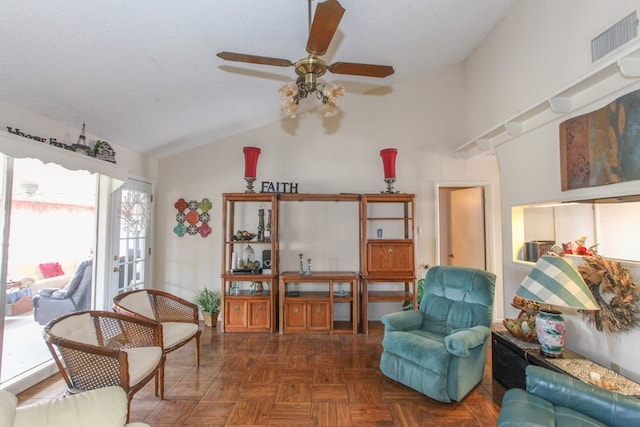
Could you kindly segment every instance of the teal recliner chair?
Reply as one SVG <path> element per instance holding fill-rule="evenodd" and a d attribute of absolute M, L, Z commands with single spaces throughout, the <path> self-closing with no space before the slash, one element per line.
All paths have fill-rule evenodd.
<path fill-rule="evenodd" d="M 492 273 L 476 269 L 447 266 L 438 266 L 428 269 L 424 284 L 424 293 L 419 310 L 407 311 L 385 315 L 381 319 L 385 326 L 380 368 L 386 376 L 441 402 L 459 401 L 482 380 L 489 341 L 496 276 Z"/>
<path fill-rule="evenodd" d="M 640 399 L 599 388 L 583 382 L 575 378 L 540 367 L 531 365 L 526 368 L 526 391 L 516 388 L 508 390 L 504 395 L 497 425 L 499 427 L 531 426 L 540 427 L 586 426 L 590 427 L 601 426 L 622 427 L 637 426 L 640 422 Z"/>

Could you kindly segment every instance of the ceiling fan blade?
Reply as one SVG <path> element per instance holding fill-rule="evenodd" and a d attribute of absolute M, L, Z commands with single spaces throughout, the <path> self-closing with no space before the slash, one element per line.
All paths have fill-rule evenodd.
<path fill-rule="evenodd" d="M 394 70 L 392 66 L 379 65 L 342 62 L 337 62 L 326 67 L 331 73 L 339 74 L 354 75 L 383 78 L 393 74 Z"/>
<path fill-rule="evenodd" d="M 328 0 L 317 5 L 315 13 L 311 27 L 306 49 L 309 54 L 321 56 L 325 54 L 332 39 L 337 29 L 345 10 L 337 0 Z"/>
<path fill-rule="evenodd" d="M 278 58 L 260 56 L 237 53 L 223 51 L 218 53 L 217 52 L 217 56 L 225 60 L 231 61 L 244 62 L 248 63 L 266 65 L 286 67 L 295 65 L 289 60 Z"/>

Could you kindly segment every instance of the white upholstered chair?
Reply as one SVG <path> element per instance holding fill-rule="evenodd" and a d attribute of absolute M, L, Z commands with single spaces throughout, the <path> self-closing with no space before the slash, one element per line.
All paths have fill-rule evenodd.
<path fill-rule="evenodd" d="M 36 426 L 65 427 L 151 427 L 147 424 L 139 422 L 127 423 L 128 405 L 127 395 L 121 387 L 115 386 L 110 386 L 37 403 L 19 406 L 17 397 L 8 391 L 0 389 L 0 427 L 32 427 Z"/>
<path fill-rule="evenodd" d="M 109 386 L 120 386 L 125 391 L 130 402 L 134 394 L 155 376 L 156 380 L 155 394 L 163 398 L 164 393 L 162 382 L 158 391 L 158 379 L 163 377 L 165 356 L 162 350 L 161 328 L 158 323 L 113 312 L 92 310 L 76 312 L 56 318 L 45 326 L 43 334 L 48 347 L 67 385 L 68 392 L 72 394 Z"/>
<path fill-rule="evenodd" d="M 113 299 L 113 310 L 119 313 L 137 318 L 158 322 L 161 326 L 161 339 L 164 355 L 183 346 L 192 340 L 195 340 L 195 364 L 199 367 L 200 355 L 200 338 L 201 332 L 199 328 L 198 307 L 194 304 L 164 291 L 147 289 L 129 291 L 118 295 Z M 164 379 L 161 375 L 161 390 L 164 386 Z"/>

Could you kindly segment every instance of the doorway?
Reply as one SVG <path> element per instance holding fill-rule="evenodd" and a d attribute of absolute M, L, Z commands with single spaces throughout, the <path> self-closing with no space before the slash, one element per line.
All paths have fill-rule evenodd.
<path fill-rule="evenodd" d="M 6 193 L 3 201 L 5 220 L 5 233 L 3 237 L 3 281 L 0 288 L 5 297 L 4 314 L 0 319 L 2 343 L 0 354 L 0 383 L 4 386 L 51 365 L 51 355 L 42 338 L 42 325 L 51 317 L 62 314 L 58 309 L 40 309 L 37 317 L 32 303 L 39 290 L 62 291 L 75 275 L 77 267 L 84 261 L 92 259 L 95 247 L 96 211 L 96 176 L 84 171 L 72 171 L 55 164 L 45 164 L 39 160 L 28 158 L 6 158 L 3 187 Z M 90 296 L 93 286 L 86 301 L 88 306 L 75 306 L 77 310 L 90 308 Z"/>
<path fill-rule="evenodd" d="M 485 185 L 443 186 L 437 185 L 437 224 L 438 236 L 437 240 L 438 264 L 443 265 L 449 265 L 475 268 L 486 270 L 487 266 L 487 260 L 485 216 Z"/>

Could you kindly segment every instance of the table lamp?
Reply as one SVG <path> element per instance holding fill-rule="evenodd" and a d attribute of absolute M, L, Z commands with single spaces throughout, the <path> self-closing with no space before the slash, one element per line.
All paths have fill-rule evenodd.
<path fill-rule="evenodd" d="M 247 189 L 244 193 L 255 193 L 253 187 L 253 183 L 256 178 L 256 173 L 258 158 L 261 152 L 260 148 L 256 147 L 244 147 L 243 151 L 245 159 L 245 180 L 247 183 Z"/>
<path fill-rule="evenodd" d="M 551 309 L 551 305 L 559 307 L 566 307 L 583 310 L 599 310 L 600 308 L 582 277 L 574 267 L 562 257 L 554 256 L 542 256 L 536 263 L 533 268 L 521 283 L 516 292 L 517 295 L 525 299 L 535 301 L 541 304 L 540 311 L 536 320 L 536 330 L 541 352 L 545 357 L 561 358 L 565 337 L 564 320 L 559 311 Z"/>

